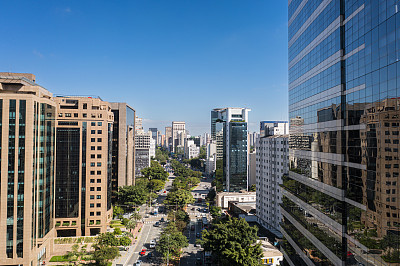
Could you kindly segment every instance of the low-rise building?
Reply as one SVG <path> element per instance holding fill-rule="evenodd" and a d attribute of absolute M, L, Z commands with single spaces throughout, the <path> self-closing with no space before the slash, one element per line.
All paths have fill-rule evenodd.
<path fill-rule="evenodd" d="M 262 254 L 263 252 L 261 261 L 262 265 L 274 266 L 278 266 L 282 264 L 280 263 L 283 262 L 283 254 L 275 247 L 270 243 L 264 240 L 260 240 L 257 242 L 261 242 Z"/>
<path fill-rule="evenodd" d="M 227 209 L 230 201 L 245 202 L 255 202 L 256 200 L 256 192 L 247 192 L 243 191 L 245 192 L 218 192 L 216 198 L 217 206 L 222 208 Z"/>

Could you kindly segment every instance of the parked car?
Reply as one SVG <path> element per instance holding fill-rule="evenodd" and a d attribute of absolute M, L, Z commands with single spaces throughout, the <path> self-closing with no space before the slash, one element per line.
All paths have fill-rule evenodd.
<path fill-rule="evenodd" d="M 151 240 L 150 243 L 150 248 L 155 248 L 156 244 L 155 240 Z"/>
<path fill-rule="evenodd" d="M 135 266 L 141 266 L 142 264 L 141 265 L 142 261 L 140 260 L 138 260 L 135 264 Z"/>
<path fill-rule="evenodd" d="M 195 229 L 195 225 L 191 225 L 191 231 L 194 231 Z"/>
<path fill-rule="evenodd" d="M 205 213 L 209 212 L 208 211 L 207 208 L 204 208 L 203 211 Z"/>
<path fill-rule="evenodd" d="M 165 220 L 166 219 L 162 218 L 161 217 L 160 222 L 165 222 Z"/>
<path fill-rule="evenodd" d="M 200 233 L 198 231 L 196 234 L 197 239 L 198 238 L 200 238 Z"/>
<path fill-rule="evenodd" d="M 142 255 L 142 256 L 146 254 L 146 249 L 144 248 L 140 251 L 140 255 Z"/>
<path fill-rule="evenodd" d="M 160 222 L 157 221 L 154 225 L 155 227 L 159 227 L 160 223 Z"/>

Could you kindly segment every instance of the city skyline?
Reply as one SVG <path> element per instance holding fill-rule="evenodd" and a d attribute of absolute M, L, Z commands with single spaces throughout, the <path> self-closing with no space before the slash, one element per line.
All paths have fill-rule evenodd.
<path fill-rule="evenodd" d="M 137 115 L 142 118 L 145 129 L 152 127 L 162 128 L 174 121 L 185 121 L 192 135 L 198 135 L 209 131 L 209 110 L 214 108 L 235 107 L 247 107 L 253 110 L 249 118 L 251 131 L 258 131 L 258 120 L 287 120 L 287 43 L 287 3 L 283 1 L 252 1 L 251 5 L 243 1 L 167 1 L 143 2 L 135 1 L 118 5 L 104 1 L 94 6 L 90 3 L 44 1 L 40 3 L 22 1 L 17 3 L 3 3 L 3 9 L 8 10 L 0 20 L 4 26 L 0 31 L 13 41 L 0 44 L 4 52 L 0 64 L 2 71 L 20 73 L 34 73 L 38 78 L 37 82 L 57 95 L 98 95 L 110 102 L 126 102 L 138 110 Z M 154 95 L 151 106 L 142 100 L 151 94 Z M 30 42 L 18 42 L 21 31 Z M 12 16 L 16 11 L 20 16 Z M 284 62 L 279 64 L 271 62 Z"/>

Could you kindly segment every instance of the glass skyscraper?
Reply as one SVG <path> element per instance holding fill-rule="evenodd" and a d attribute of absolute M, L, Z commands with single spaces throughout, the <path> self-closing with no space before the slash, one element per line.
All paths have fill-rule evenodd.
<path fill-rule="evenodd" d="M 400 263 L 399 162 L 400 50 L 400 1 L 356 0 L 288 0 L 289 92 L 289 108 L 290 128 L 289 151 L 290 171 L 283 181 L 282 232 L 285 238 L 281 246 L 288 265 L 385 265 L 389 262 Z"/>

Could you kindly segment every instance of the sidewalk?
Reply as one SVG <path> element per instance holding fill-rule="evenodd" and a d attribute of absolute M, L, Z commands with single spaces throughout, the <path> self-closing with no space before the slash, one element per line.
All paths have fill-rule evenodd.
<path fill-rule="evenodd" d="M 121 256 L 117 258 L 112 262 L 112 266 L 120 265 L 124 265 L 125 266 L 129 261 L 134 253 L 134 251 L 139 240 L 141 236 L 141 230 L 139 233 L 139 229 L 142 229 L 143 225 L 143 223 L 138 223 L 138 226 L 134 229 L 132 233 L 134 237 L 132 245 L 129 246 L 129 250 L 127 251 L 122 251 L 120 252 Z M 138 237 L 137 238 L 137 239 L 134 238 Z"/>

